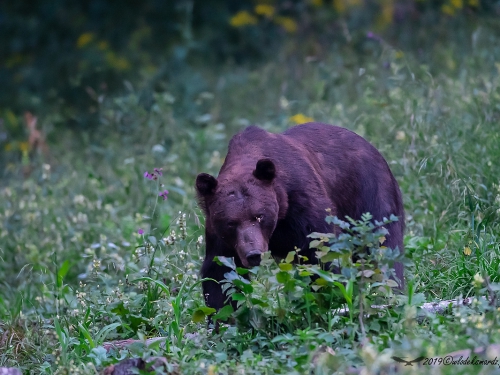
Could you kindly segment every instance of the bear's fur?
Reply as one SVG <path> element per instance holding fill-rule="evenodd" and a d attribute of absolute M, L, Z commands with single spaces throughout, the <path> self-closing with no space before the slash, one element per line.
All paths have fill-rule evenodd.
<path fill-rule="evenodd" d="M 252 125 L 231 138 L 227 156 L 217 179 L 203 172 L 196 177 L 196 188 L 199 202 L 206 216 L 206 255 L 201 271 L 201 277 L 222 280 L 228 269 L 213 262 L 215 256 L 234 257 L 237 267 L 248 267 L 258 265 L 262 254 L 269 249 L 274 257 L 283 258 L 296 246 L 312 262 L 316 261 L 314 249 L 309 249 L 310 239 L 306 236 L 312 232 L 331 232 L 332 228 L 325 220 L 327 207 L 331 209 L 331 214 L 343 219 L 347 216 L 358 220 L 363 213 L 370 212 L 377 221 L 394 214 L 399 220 L 387 226 L 389 233 L 383 246 L 403 250 L 404 213 L 400 189 L 383 156 L 367 141 L 353 132 L 341 127 L 319 123 L 308 123 L 291 128 L 280 134 L 273 134 Z M 223 294 L 220 285 L 212 281 L 207 281 L 202 284 L 207 305 L 219 309 L 224 305 L 226 298 Z M 403 288 L 403 265 L 398 263 L 395 268 L 400 287 Z"/>

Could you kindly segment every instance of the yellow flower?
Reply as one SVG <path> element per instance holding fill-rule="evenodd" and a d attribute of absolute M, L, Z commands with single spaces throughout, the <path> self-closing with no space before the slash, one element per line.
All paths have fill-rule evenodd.
<path fill-rule="evenodd" d="M 109 47 L 109 45 L 107 41 L 100 41 L 98 44 L 98 49 L 101 50 L 107 50 Z"/>
<path fill-rule="evenodd" d="M 471 248 L 467 246 L 465 247 L 464 248 L 463 252 L 466 256 L 470 256 L 472 252 Z"/>
<path fill-rule="evenodd" d="M 448 4 L 444 4 L 441 8 L 442 12 L 448 15 L 453 16 L 455 13 L 455 9 L 451 6 Z"/>
<path fill-rule="evenodd" d="M 292 33 L 296 32 L 298 28 L 298 26 L 296 22 L 292 18 L 283 16 L 278 16 L 280 17 L 276 17 L 275 22 L 279 25 L 283 27 L 287 32 Z"/>
<path fill-rule="evenodd" d="M 393 1 L 382 1 L 382 7 L 381 11 L 378 16 L 376 21 L 376 25 L 378 29 L 383 29 L 388 26 L 392 22 L 394 10 L 394 6 L 392 2 Z"/>
<path fill-rule="evenodd" d="M 107 63 L 113 68 L 119 70 L 127 70 L 130 68 L 130 64 L 128 60 L 123 57 L 116 56 L 116 54 L 110 51 L 105 54 Z"/>
<path fill-rule="evenodd" d="M 396 59 L 399 59 L 404 57 L 404 53 L 401 51 L 396 51 L 395 56 Z"/>
<path fill-rule="evenodd" d="M 20 151 L 23 153 L 27 153 L 29 150 L 29 146 L 28 142 L 20 142 L 18 146 Z"/>
<path fill-rule="evenodd" d="M 479 0 L 468 0 L 468 5 L 472 7 L 478 7 L 479 5 Z"/>
<path fill-rule="evenodd" d="M 323 4 L 323 0 L 310 0 L 310 2 L 313 6 L 318 7 L 322 6 Z"/>
<path fill-rule="evenodd" d="M 463 0 L 451 0 L 451 4 L 454 8 L 459 9 L 463 8 Z"/>
<path fill-rule="evenodd" d="M 342 13 L 346 11 L 348 8 L 362 5 L 362 0 L 332 0 L 332 4 L 334 8 L 338 13 Z"/>
<path fill-rule="evenodd" d="M 346 10 L 346 5 L 344 1 L 342 0 L 333 0 L 333 2 L 332 4 L 334 9 L 339 13 L 344 13 Z"/>
<path fill-rule="evenodd" d="M 240 11 L 234 15 L 230 20 L 229 22 L 231 26 L 236 27 L 241 27 L 249 25 L 253 25 L 257 24 L 258 21 L 256 17 L 251 14 L 247 11 Z"/>
<path fill-rule="evenodd" d="M 304 114 L 299 113 L 289 118 L 289 120 L 295 123 L 296 124 L 301 124 L 314 121 L 313 118 L 305 116 Z"/>
<path fill-rule="evenodd" d="M 7 110 L 5 114 L 5 116 L 9 124 L 13 127 L 17 127 L 19 124 L 18 119 L 15 114 L 11 110 Z"/>
<path fill-rule="evenodd" d="M 255 6 L 255 13 L 259 15 L 265 16 L 270 18 L 274 14 L 275 10 L 274 6 L 269 5 L 265 4 L 259 4 Z"/>
<path fill-rule="evenodd" d="M 80 35 L 77 40 L 76 44 L 78 48 L 82 48 L 90 43 L 94 38 L 94 34 L 90 32 L 88 32 Z"/>

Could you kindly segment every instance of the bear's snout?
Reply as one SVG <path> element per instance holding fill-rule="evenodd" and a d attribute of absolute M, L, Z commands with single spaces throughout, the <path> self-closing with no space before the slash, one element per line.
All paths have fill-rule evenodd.
<path fill-rule="evenodd" d="M 240 259 L 243 266 L 247 268 L 260 265 L 261 259 L 261 254 L 267 251 L 267 242 L 261 230 L 251 223 L 247 223 L 238 228 L 238 234 L 235 248 L 238 256 Z"/>
<path fill-rule="evenodd" d="M 248 263 L 249 266 L 252 267 L 260 265 L 261 259 L 261 253 L 258 251 L 253 251 L 249 253 L 248 253 L 246 257 L 246 259 Z"/>

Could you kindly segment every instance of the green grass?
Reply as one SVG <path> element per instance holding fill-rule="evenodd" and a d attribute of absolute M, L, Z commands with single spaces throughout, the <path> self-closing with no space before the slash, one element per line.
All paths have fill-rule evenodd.
<path fill-rule="evenodd" d="M 499 342 L 500 325 L 495 307 L 482 303 L 442 316 L 431 316 L 420 325 L 415 320 L 416 307 L 423 302 L 467 296 L 488 296 L 498 291 L 500 274 L 499 210 L 500 206 L 500 139 L 498 129 L 500 113 L 500 41 L 496 23 L 486 24 L 476 28 L 464 28 L 458 37 L 425 44 L 425 50 L 394 48 L 388 42 L 360 39 L 361 47 L 334 45 L 315 61 L 285 46 L 274 59 L 253 67 L 222 66 L 200 69 L 195 77 L 188 69 L 171 87 L 189 87 L 194 100 L 187 104 L 183 90 L 154 92 L 154 104 L 146 109 L 140 99 L 145 92 L 132 87 L 127 95 L 104 98 L 100 106 L 100 123 L 92 133 L 75 134 L 55 127 L 49 135 L 51 156 L 31 158 L 32 173 L 23 176 L 27 161 L 12 155 L 6 169 L 10 178 L 0 184 L 0 366 L 20 367 L 25 373 L 92 373 L 125 357 L 160 355 L 187 374 L 228 374 L 310 373 L 326 374 L 350 366 L 367 366 L 371 372 L 391 361 L 391 355 L 409 358 L 439 356 L 452 351 Z M 408 297 L 378 296 L 400 304 L 391 311 L 365 320 L 361 330 L 358 305 L 372 301 L 369 293 L 352 294 L 355 316 L 341 317 L 316 304 L 317 293 L 292 270 L 268 260 L 258 271 L 249 289 L 242 292 L 249 309 L 239 315 L 238 325 L 223 325 L 219 334 L 209 331 L 203 319 L 203 303 L 198 272 L 203 258 L 203 218 L 194 198 L 194 180 L 198 172 L 218 174 L 230 136 L 252 122 L 272 131 L 281 131 L 294 124 L 289 119 L 298 113 L 354 130 L 375 145 L 387 159 L 402 189 L 407 217 L 406 238 Z M 163 336 L 166 344 L 147 349 L 138 344 L 125 351 L 104 353 L 103 341 Z M 473 373 L 486 369 L 449 366 L 442 373 Z M 162 168 L 162 176 L 156 181 L 143 178 L 144 171 L 153 172 L 153 168 Z M 59 115 L 39 119 L 43 129 L 52 129 Z M 286 288 L 291 279 L 297 289 L 291 299 Z M 157 193 L 166 189 L 170 192 L 165 202 Z M 337 356 L 329 355 L 325 347 L 333 348 Z"/>

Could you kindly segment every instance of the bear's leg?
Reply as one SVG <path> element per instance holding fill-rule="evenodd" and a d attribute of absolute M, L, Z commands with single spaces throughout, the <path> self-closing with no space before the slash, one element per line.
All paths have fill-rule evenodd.
<path fill-rule="evenodd" d="M 201 273 L 202 278 L 210 278 L 216 280 L 216 281 L 209 280 L 202 283 L 203 293 L 205 300 L 207 306 L 219 310 L 225 305 L 225 301 L 227 298 L 222 291 L 220 281 L 224 279 L 224 274 L 230 271 L 229 267 L 221 266 L 214 262 L 213 257 L 207 256 L 204 261 L 202 266 Z"/>

